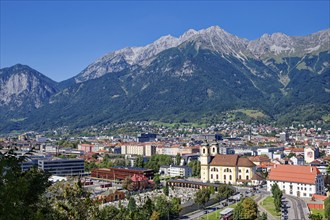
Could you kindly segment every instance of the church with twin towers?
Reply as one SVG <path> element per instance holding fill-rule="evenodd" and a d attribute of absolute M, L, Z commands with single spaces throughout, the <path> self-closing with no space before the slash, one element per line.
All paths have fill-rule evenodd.
<path fill-rule="evenodd" d="M 205 142 L 207 143 L 203 143 L 200 149 L 201 175 L 201 179 L 203 182 L 218 183 L 233 184 L 233 185 L 246 183 L 248 185 L 252 185 L 255 178 L 256 180 L 256 165 L 246 157 L 242 157 L 238 155 L 234 154 L 219 154 L 219 144 L 215 142 L 213 143 L 209 143 Z"/>

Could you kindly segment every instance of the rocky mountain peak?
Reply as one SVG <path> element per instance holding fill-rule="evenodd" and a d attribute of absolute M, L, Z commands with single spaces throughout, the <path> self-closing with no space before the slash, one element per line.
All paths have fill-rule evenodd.
<path fill-rule="evenodd" d="M 57 91 L 57 83 L 55 82 L 28 66 L 20 64 L 18 64 L 11 67 L 7 68 L 0 69 L 0 106 L 4 106 L 8 105 L 15 106 L 21 106 L 25 102 L 30 100 L 30 104 L 37 108 L 41 106 L 44 100 L 49 97 Z"/>
<path fill-rule="evenodd" d="M 249 41 L 227 32 L 218 26 L 213 26 L 198 31 L 190 29 L 177 38 L 170 35 L 164 36 L 145 46 L 137 47 L 128 47 L 108 54 L 102 57 L 90 65 L 74 78 L 77 83 L 92 79 L 98 78 L 107 73 L 118 72 L 136 65 L 140 66 L 144 68 L 152 62 L 160 52 L 167 50 L 167 49 L 190 43 L 194 45 L 196 50 L 203 49 L 208 49 L 223 55 L 235 56 L 240 59 L 245 59 L 248 57 L 255 59 L 261 59 L 271 56 L 292 56 L 296 55 L 301 56 L 309 52 L 313 52 L 321 50 L 325 47 L 329 47 L 328 39 L 330 35 L 329 29 L 304 37 L 292 37 L 282 33 L 264 34 L 258 40 Z"/>

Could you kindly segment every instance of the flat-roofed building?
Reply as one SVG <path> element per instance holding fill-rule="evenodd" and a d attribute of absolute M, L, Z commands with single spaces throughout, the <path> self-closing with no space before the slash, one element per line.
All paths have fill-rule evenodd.
<path fill-rule="evenodd" d="M 177 177 L 177 176 L 182 177 L 191 177 L 192 175 L 192 168 L 188 166 L 174 166 L 170 165 L 172 166 L 161 166 L 160 169 L 160 174 L 162 174 L 166 176 Z"/>
<path fill-rule="evenodd" d="M 84 159 L 50 159 L 46 160 L 38 160 L 38 169 L 48 172 L 54 175 L 63 176 L 71 176 L 80 175 L 84 174 Z"/>
<path fill-rule="evenodd" d="M 156 154 L 156 145 L 144 143 L 126 143 L 128 144 L 123 144 L 121 147 L 121 154 L 123 154 L 128 155 L 126 154 L 133 155 L 151 156 L 155 154 Z"/>

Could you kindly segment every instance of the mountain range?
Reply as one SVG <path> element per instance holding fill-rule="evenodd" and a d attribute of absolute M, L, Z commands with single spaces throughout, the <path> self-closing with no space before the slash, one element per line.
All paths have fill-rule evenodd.
<path fill-rule="evenodd" d="M 179 37 L 164 36 L 152 43 L 142 47 L 130 47 L 109 53 L 89 65 L 74 77 L 58 83 L 50 79 L 28 66 L 19 64 L 0 70 L 0 131 L 5 132 L 29 129 L 42 130 L 61 126 L 80 127 L 104 123 L 149 120 L 172 121 L 192 121 L 237 109 L 255 109 L 262 112 L 270 118 L 283 123 L 298 121 L 316 120 L 329 115 L 330 104 L 330 29 L 324 30 L 305 36 L 289 36 L 282 33 L 264 34 L 259 39 L 251 41 L 241 38 L 229 33 L 217 26 L 197 31 L 190 29 Z"/>

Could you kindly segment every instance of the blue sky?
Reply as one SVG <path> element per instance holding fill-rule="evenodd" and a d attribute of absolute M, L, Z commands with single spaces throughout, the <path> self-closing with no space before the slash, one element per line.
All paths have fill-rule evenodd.
<path fill-rule="evenodd" d="M 206 28 L 213 25 L 217 25 L 229 32 L 238 36 L 252 40 L 258 38 L 264 33 L 282 32 L 291 35 L 305 35 L 329 28 L 329 1 L 191 1 L 160 1 L 156 2 L 148 1 L 44 1 L 1 1 L 0 37 L 0 68 L 7 67 L 19 63 L 28 65 L 56 81 L 61 81 L 76 75 L 89 64 L 106 53 L 129 46 L 141 46 L 152 42 L 162 36 L 169 34 L 177 37 L 190 28 L 197 29 Z"/>

